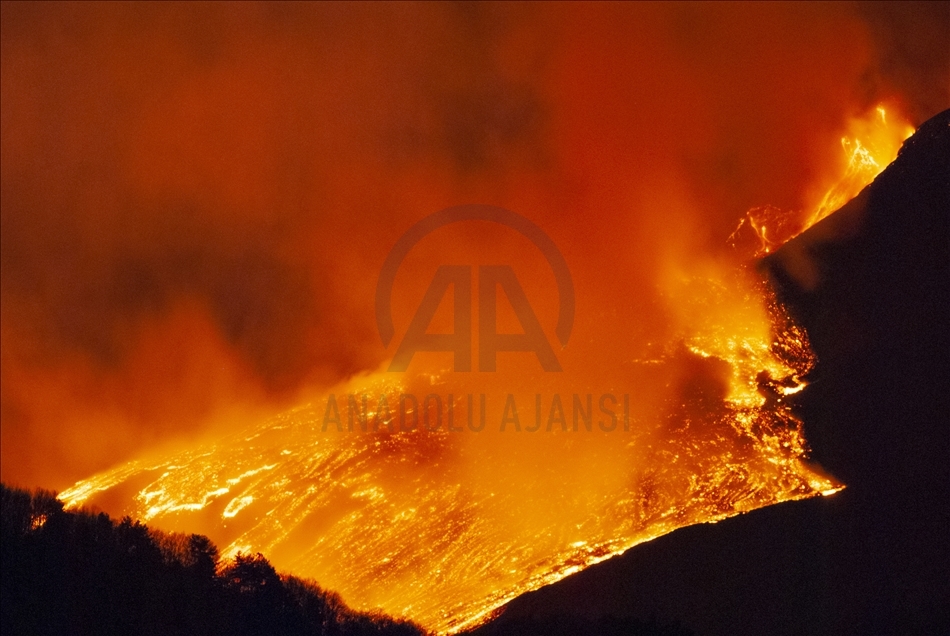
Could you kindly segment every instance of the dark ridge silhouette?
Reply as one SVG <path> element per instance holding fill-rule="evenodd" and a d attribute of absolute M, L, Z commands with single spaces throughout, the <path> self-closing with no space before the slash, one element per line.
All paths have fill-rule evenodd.
<path fill-rule="evenodd" d="M 548 587 L 513 600 L 494 623 L 474 631 L 478 635 L 533 632 L 504 631 L 527 620 L 540 624 L 562 614 L 591 617 L 610 615 L 640 619 L 676 620 L 701 635 L 950 635 L 950 253 L 950 109 L 927 121 L 904 145 L 897 159 L 851 202 L 762 261 L 759 266 L 798 323 L 806 328 L 818 359 L 807 389 L 794 398 L 816 461 L 849 486 L 834 496 L 772 506 L 711 525 L 683 528 Z"/>
<path fill-rule="evenodd" d="M 424 632 L 415 625 L 379 614 L 357 612 L 347 607 L 337 594 L 323 590 L 314 582 L 278 574 L 262 555 L 239 555 L 233 563 L 220 563 L 217 547 L 206 537 L 199 535 L 165 534 L 126 517 L 117 523 L 102 512 L 65 511 L 54 493 L 40 489 L 33 493 L 0 485 L 0 630 L 5 635 L 202 635 L 421 636 Z"/>

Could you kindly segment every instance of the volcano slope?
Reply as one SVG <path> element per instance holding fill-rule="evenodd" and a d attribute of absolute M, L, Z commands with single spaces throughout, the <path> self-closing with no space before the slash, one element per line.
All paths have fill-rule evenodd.
<path fill-rule="evenodd" d="M 815 460 L 849 486 L 839 494 L 765 508 L 715 524 L 686 527 L 510 603 L 499 618 L 475 631 L 480 636 L 536 633 L 544 625 L 586 622 L 593 627 L 609 617 L 678 624 L 698 634 L 950 634 L 950 342 L 950 233 L 950 109 L 928 120 L 904 145 L 897 159 L 850 203 L 758 263 L 795 319 L 807 330 L 819 362 L 809 377 L 811 385 L 795 398 Z"/>

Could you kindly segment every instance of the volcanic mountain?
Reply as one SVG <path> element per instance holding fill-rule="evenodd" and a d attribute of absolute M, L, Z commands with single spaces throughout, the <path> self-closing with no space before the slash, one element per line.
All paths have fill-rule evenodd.
<path fill-rule="evenodd" d="M 579 625 L 612 616 L 679 624 L 699 634 L 948 634 L 950 630 L 950 379 L 948 334 L 950 301 L 950 109 L 928 120 L 904 145 L 897 159 L 852 201 L 758 264 L 794 317 L 808 331 L 818 362 L 808 379 L 811 385 L 795 398 L 815 460 L 848 485 L 833 497 L 785 503 L 708 525 L 685 527 L 555 584 L 516 599 L 496 621 L 475 631 L 478 635 L 558 633 L 558 625 Z"/>
<path fill-rule="evenodd" d="M 171 455 L 141 458 L 86 479 L 59 495 L 69 508 L 93 504 L 129 515 L 166 531 L 206 532 L 228 558 L 260 551 L 282 569 L 317 580 L 360 610 L 379 609 L 440 633 L 454 633 L 482 623 L 509 601 L 688 525 L 723 521 L 664 539 L 627 558 L 660 560 L 626 574 L 622 561 L 606 569 L 608 590 L 597 589 L 597 576 L 565 584 L 572 601 L 557 598 L 559 588 L 514 603 L 508 614 L 517 621 L 519 607 L 548 597 L 557 609 L 589 606 L 596 615 L 681 620 L 698 631 L 734 633 L 737 622 L 759 633 L 834 632 L 855 624 L 858 633 L 877 632 L 874 626 L 933 620 L 939 611 L 922 590 L 939 590 L 940 559 L 925 551 L 941 527 L 926 504 L 940 453 L 925 425 L 938 426 L 939 349 L 937 317 L 947 294 L 925 276 L 945 270 L 940 213 L 946 200 L 946 160 L 935 147 L 946 141 L 945 123 L 926 124 L 879 182 L 846 208 L 761 264 L 775 282 L 778 298 L 746 268 L 738 272 L 709 270 L 671 288 L 670 306 L 682 324 L 662 337 L 672 339 L 659 357 L 635 360 L 626 374 L 604 363 L 547 378 L 543 390 L 531 373 L 457 374 L 432 368 L 402 375 L 367 372 L 296 409 Z M 779 503 L 835 494 L 842 484 L 808 461 L 801 415 L 810 418 L 821 461 L 855 487 L 840 504 L 813 503 L 803 517 L 792 506 L 728 524 L 728 518 Z M 817 388 L 794 414 L 791 404 L 814 360 L 801 324 L 814 331 L 822 367 L 812 379 Z M 910 590 L 923 603 L 911 617 L 877 614 L 904 607 L 900 591 L 888 602 L 869 601 L 882 590 Z M 595 425 L 593 389 L 598 380 L 636 396 L 599 395 L 602 418 Z M 683 573 L 643 584 L 642 572 L 663 573 L 684 557 Z M 931 587 L 915 588 L 913 561 L 921 553 Z M 902 571 L 885 559 L 900 540 L 925 550 L 896 552 Z M 739 535 L 704 547 L 705 538 L 735 527 Z M 749 548 L 748 533 L 759 537 L 761 555 Z M 708 594 L 709 576 L 727 579 Z M 880 550 L 872 561 L 863 561 L 868 545 Z M 495 629 L 518 631 L 504 617 Z M 767 579 L 783 590 L 769 595 Z"/>

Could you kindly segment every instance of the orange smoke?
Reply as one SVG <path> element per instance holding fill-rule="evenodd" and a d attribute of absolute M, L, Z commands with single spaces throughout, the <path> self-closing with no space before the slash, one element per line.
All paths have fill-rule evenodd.
<path fill-rule="evenodd" d="M 656 414 L 680 390 L 722 398 L 759 399 L 752 389 L 703 356 L 760 356 L 769 331 L 762 303 L 721 318 L 752 333 L 712 351 L 704 341 L 720 328 L 695 300 L 758 293 L 747 281 L 719 293 L 736 257 L 723 247 L 744 211 L 768 201 L 781 209 L 806 210 L 838 149 L 830 147 L 853 114 L 888 98 L 904 104 L 913 125 L 946 104 L 946 65 L 900 64 L 909 33 L 915 34 L 911 58 L 947 59 L 941 32 L 911 28 L 918 18 L 856 14 L 851 6 L 390 5 L 332 6 L 3 4 L 2 14 L 2 439 L 2 479 L 57 488 L 163 446 L 180 447 L 241 427 L 381 363 L 392 353 L 380 346 L 371 311 L 375 276 L 395 238 L 415 220 L 450 205 L 475 201 L 502 205 L 533 219 L 561 247 L 576 279 L 578 319 L 562 363 L 595 392 L 621 382 L 638 389 L 641 415 Z M 512 259 L 518 238 L 461 230 L 406 264 L 399 311 L 404 320 L 439 262 L 485 254 L 520 267 L 525 288 L 547 330 L 552 322 L 547 272 L 528 251 Z M 652 375 L 641 366 L 668 354 L 678 341 L 686 348 L 664 374 Z M 446 365 L 436 354 L 418 364 Z"/>
<path fill-rule="evenodd" d="M 939 30 L 912 28 L 917 20 L 946 22 L 945 8 L 888 9 L 887 16 L 849 5 L 270 5 L 2 5 L 2 479 L 59 488 L 94 474 L 63 495 L 70 503 L 93 502 L 112 512 L 128 511 L 160 526 L 207 532 L 228 551 L 262 549 L 279 565 L 315 576 L 357 606 L 380 606 L 447 631 L 479 620 L 505 600 L 680 526 L 720 518 L 784 500 L 832 492 L 839 484 L 807 464 L 805 443 L 791 401 L 811 363 L 806 336 L 788 322 L 727 241 L 745 211 L 767 202 L 782 210 L 830 210 L 820 197 L 841 177 L 839 137 L 865 139 L 848 121 L 883 102 L 909 114 L 912 126 L 946 105 L 949 65 L 900 64 L 924 52 L 937 61 L 949 56 Z M 575 280 L 577 312 L 569 344 L 557 352 L 564 373 L 543 374 L 530 354 L 499 354 L 499 373 L 454 373 L 448 353 L 419 353 L 403 376 L 382 372 L 437 268 L 441 264 L 512 266 L 551 343 L 557 306 L 551 271 L 524 237 L 477 221 L 446 228 L 417 245 L 395 279 L 393 306 L 397 339 L 385 349 L 374 325 L 374 287 L 386 254 L 405 229 L 432 212 L 470 201 L 504 206 L 537 223 L 561 250 Z M 360 393 L 452 396 L 461 413 L 467 394 L 492 396 L 485 415 L 494 432 L 323 433 L 329 396 Z M 603 395 L 616 416 L 632 425 L 607 431 L 575 414 L 597 408 Z M 519 327 L 501 302 L 499 330 Z M 868 177 L 860 171 L 839 194 L 846 197 Z M 450 328 L 452 316 L 444 306 L 432 328 Z M 554 395 L 569 412 L 561 429 Z"/>

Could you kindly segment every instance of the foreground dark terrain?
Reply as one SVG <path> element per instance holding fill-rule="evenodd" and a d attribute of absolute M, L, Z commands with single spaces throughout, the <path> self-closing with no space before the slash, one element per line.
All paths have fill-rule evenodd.
<path fill-rule="evenodd" d="M 166 534 L 125 518 L 118 523 L 103 513 L 65 510 L 52 492 L 40 490 L 32 493 L 0 484 L 0 569 L 2 573 L 0 630 L 4 634 L 92 635 L 109 634 L 201 635 L 420 636 L 425 632 L 415 625 L 378 614 L 356 612 L 347 607 L 337 594 L 322 589 L 314 582 L 278 574 L 262 554 L 239 556 L 234 563 L 219 563 L 218 549 L 203 535 Z M 498 627 L 500 634 L 515 632 L 545 636 L 689 636 L 690 632 L 674 625 L 626 618 L 593 620 L 567 616 Z"/>
<path fill-rule="evenodd" d="M 686 527 L 539 591 L 517 598 L 495 622 L 475 634 L 535 634 L 539 626 L 562 614 L 591 618 L 607 616 L 677 621 L 699 634 L 830 634 L 950 634 L 950 341 L 950 232 L 950 110 L 926 122 L 906 143 L 897 159 L 854 200 L 759 264 L 797 321 L 807 329 L 819 361 L 797 403 L 816 461 L 849 486 L 835 496 L 773 506 L 712 525 Z"/>
<path fill-rule="evenodd" d="M 96 635 L 106 634 L 165 635 L 292 635 L 361 636 L 365 635 L 412 636 L 423 634 L 416 626 L 383 616 L 356 612 L 348 608 L 336 594 L 323 590 L 313 582 L 278 574 L 262 555 L 239 556 L 235 562 L 220 567 L 217 548 L 203 535 L 166 535 L 126 518 L 117 523 L 102 513 L 64 511 L 52 492 L 40 491 L 32 493 L 0 485 L 0 569 L 2 573 L 0 630 L 3 634 Z"/>

